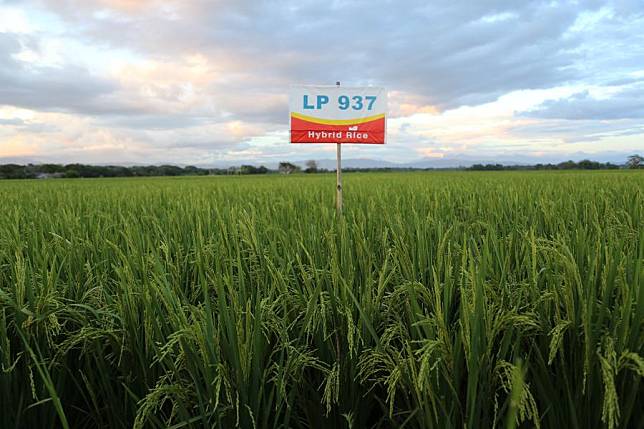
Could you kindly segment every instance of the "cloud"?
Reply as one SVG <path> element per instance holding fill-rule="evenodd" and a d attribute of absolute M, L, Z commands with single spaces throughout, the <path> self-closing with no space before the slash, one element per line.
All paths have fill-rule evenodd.
<path fill-rule="evenodd" d="M 521 116 L 536 118 L 553 119 L 584 120 L 595 120 L 600 121 L 624 119 L 639 119 L 644 125 L 644 80 L 626 88 L 607 98 L 596 98 L 588 91 L 579 92 L 567 98 L 547 101 L 528 112 L 523 112 Z"/>
<path fill-rule="evenodd" d="M 13 118 L 7 119 L 0 118 L 0 127 L 5 126 L 21 126 L 25 124 L 25 121 L 21 119 L 17 118 Z"/>
<path fill-rule="evenodd" d="M 519 2 L 498 0 L 472 3 L 464 0 L 441 4 L 416 1 L 374 3 L 365 1 L 333 2 L 320 1 L 265 3 L 242 1 L 212 3 L 204 0 L 166 2 L 89 0 L 81 3 L 69 0 L 46 0 L 45 4 L 73 28 L 81 28 L 79 37 L 117 48 L 125 46 L 142 56 L 167 63 L 191 54 L 199 54 L 225 74 L 227 79 L 215 80 L 207 92 L 222 104 L 223 110 L 242 119 L 255 120 L 259 115 L 276 119 L 284 117 L 275 104 L 268 107 L 266 116 L 251 107 L 266 104 L 284 94 L 290 83 L 330 83 L 340 80 L 345 84 L 379 84 L 417 100 L 418 104 L 405 107 L 404 112 L 430 107 L 441 110 L 493 101 L 501 95 L 516 90 L 554 87 L 590 74 L 597 76 L 602 63 L 588 58 L 597 44 L 617 42 L 626 47 L 616 56 L 605 50 L 602 56 L 614 64 L 630 68 L 641 63 L 630 48 L 639 41 L 637 27 L 642 9 L 634 2 Z"/>
<path fill-rule="evenodd" d="M 346 84 L 381 83 L 393 89 L 426 98 L 425 104 L 446 108 L 492 101 L 501 94 L 512 90 L 552 86 L 575 77 L 569 68 L 579 57 L 571 51 L 579 39 L 562 40 L 566 30 L 573 25 L 580 7 L 572 2 L 547 3 L 541 2 L 518 3 L 509 1 L 459 2 L 431 6 L 422 1 L 373 3 L 365 1 L 337 2 L 310 1 L 298 3 L 221 2 L 215 7 L 208 1 L 172 2 L 165 8 L 152 6 L 136 10 L 123 6 L 123 2 L 87 1 L 78 9 L 78 2 L 52 0 L 49 7 L 71 23 L 83 23 L 83 36 L 114 46 L 127 46 L 142 55 L 157 58 L 166 58 L 197 52 L 217 62 L 227 62 L 227 72 L 232 78 L 227 84 L 245 83 L 248 87 L 278 94 L 290 83 L 330 83 L 340 80 Z"/>
<path fill-rule="evenodd" d="M 34 41 L 26 36 L 16 36 L 9 33 L 0 33 L 0 104 L 33 109 L 75 112 L 86 114 L 98 114 L 112 111 L 127 112 L 127 108 L 122 105 L 116 106 L 107 102 L 106 98 L 115 91 L 116 85 L 111 81 L 93 76 L 85 69 L 75 66 L 67 66 L 63 68 L 31 66 L 15 58 L 22 50 L 23 44 Z"/>
<path fill-rule="evenodd" d="M 490 1 L 473 3 L 460 1 L 437 5 L 419 1 L 374 3 L 365 1 L 337 2 L 309 1 L 298 3 L 232 1 L 213 3 L 202 0 L 158 3 L 150 1 L 88 1 L 50 0 L 45 3 L 73 28 L 80 28 L 78 36 L 117 48 L 125 46 L 143 56 L 166 61 L 198 52 L 221 67 L 228 79 L 210 88 L 213 93 L 232 92 L 242 87 L 274 94 L 283 93 L 289 83 L 329 83 L 340 80 L 347 84 L 372 83 L 425 98 L 425 104 L 445 109 L 465 104 L 474 105 L 492 101 L 504 93 L 519 89 L 552 87 L 574 79 L 585 72 L 578 64 L 587 59 L 589 40 L 597 29 L 606 36 L 606 43 L 617 39 L 630 46 L 633 39 L 628 13 L 637 10 L 635 3 L 620 2 L 608 7 L 613 13 L 593 20 L 585 16 L 603 10 L 604 2 L 534 2 Z M 632 58 L 624 49 L 621 57 Z"/>
<path fill-rule="evenodd" d="M 590 119 L 554 119 L 531 120 L 519 126 L 511 124 L 507 131 L 518 138 L 535 142 L 541 142 L 542 146 L 548 145 L 554 147 L 559 146 L 563 147 L 573 144 L 585 144 L 594 143 L 601 144 L 600 148 L 604 149 L 612 145 L 619 145 L 626 150 L 635 150 L 638 146 L 641 147 L 642 138 L 644 138 L 644 122 L 640 119 L 625 119 L 602 121 Z"/>
<path fill-rule="evenodd" d="M 264 134 L 266 129 L 262 126 L 250 125 L 237 121 L 204 124 L 178 128 L 158 128 L 152 129 L 115 127 L 101 124 L 90 118 L 71 113 L 22 111 L 14 112 L 0 109 L 0 156 L 22 156 L 37 155 L 56 162 L 67 162 L 72 159 L 81 162 L 101 163 L 122 161 L 146 163 L 162 163 L 170 161 L 180 163 L 202 162 L 213 157 L 213 153 L 224 153 L 244 146 L 249 139 Z M 7 120 L 5 116 L 13 116 Z"/>

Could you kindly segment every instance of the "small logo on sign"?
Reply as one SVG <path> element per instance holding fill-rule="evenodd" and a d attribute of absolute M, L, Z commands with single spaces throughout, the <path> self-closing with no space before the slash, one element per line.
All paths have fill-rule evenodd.
<path fill-rule="evenodd" d="M 356 131 L 358 130 L 358 126 L 356 124 L 355 126 L 350 127 L 349 126 L 348 131 Z"/>

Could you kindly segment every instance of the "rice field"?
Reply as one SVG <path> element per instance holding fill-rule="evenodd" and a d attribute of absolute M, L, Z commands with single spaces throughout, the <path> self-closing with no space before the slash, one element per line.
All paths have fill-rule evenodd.
<path fill-rule="evenodd" d="M 267 428 L 644 428 L 644 319 L 644 171 L 605 172 L 504 172 L 360 173 L 345 175 L 344 217 L 335 218 L 333 175 L 22 181 L 0 181 L 0 428 L 160 428 L 164 427 Z"/>

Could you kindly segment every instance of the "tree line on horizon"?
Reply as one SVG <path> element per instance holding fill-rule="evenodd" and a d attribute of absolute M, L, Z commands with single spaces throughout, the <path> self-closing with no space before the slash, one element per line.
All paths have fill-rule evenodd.
<path fill-rule="evenodd" d="M 25 165 L 15 164 L 0 164 L 0 179 L 30 179 L 63 178 L 89 178 L 112 177 L 143 177 L 166 176 L 195 176 L 218 175 L 251 175 L 275 173 L 289 174 L 297 172 L 314 173 L 325 172 L 329 170 L 318 168 L 316 161 L 307 161 L 305 169 L 289 162 L 280 162 L 277 170 L 272 170 L 263 165 L 258 166 L 250 165 L 244 165 L 225 168 L 203 168 L 194 166 L 158 165 L 136 166 L 119 166 L 113 165 L 101 166 L 77 163 L 71 164 L 29 164 Z"/>
<path fill-rule="evenodd" d="M 167 176 L 243 175 L 309 173 L 326 173 L 334 170 L 320 168 L 315 160 L 306 161 L 305 168 L 289 162 L 280 162 L 276 170 L 270 169 L 265 166 L 244 165 L 225 168 L 202 168 L 194 166 L 159 165 L 137 166 L 101 166 L 75 163 L 71 164 L 0 164 L 0 179 L 92 178 L 107 177 L 142 177 Z M 469 167 L 448 168 L 452 170 L 487 171 L 516 170 L 569 170 L 574 169 L 589 170 L 631 168 L 644 168 L 644 158 L 638 155 L 631 155 L 624 165 L 586 160 L 577 162 L 570 160 L 555 164 L 514 165 L 492 164 L 475 164 Z M 418 171 L 433 170 L 437 168 L 379 168 L 346 168 L 342 170 L 347 172 L 356 171 Z"/>
<path fill-rule="evenodd" d="M 608 162 L 603 163 L 586 159 L 576 162 L 572 160 L 565 161 L 557 164 L 547 163 L 548 164 L 539 163 L 532 165 L 505 165 L 497 163 L 495 164 L 474 164 L 466 170 L 487 171 L 516 170 L 569 170 L 573 169 L 588 170 L 610 169 L 631 168 L 644 168 L 644 158 L 637 154 L 629 156 L 625 164 L 621 165 Z"/>

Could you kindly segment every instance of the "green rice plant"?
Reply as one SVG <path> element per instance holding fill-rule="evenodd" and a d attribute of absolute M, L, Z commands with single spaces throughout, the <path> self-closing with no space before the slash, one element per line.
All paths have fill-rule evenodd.
<path fill-rule="evenodd" d="M 15 181 L 0 181 L 0 428 L 51 427 L 391 428 L 571 427 L 644 428 L 642 377 L 644 373 L 644 197 L 644 174 L 637 171 L 602 172 L 500 172 L 354 173 L 345 175 L 345 214 L 334 214 L 334 175 Z"/>

